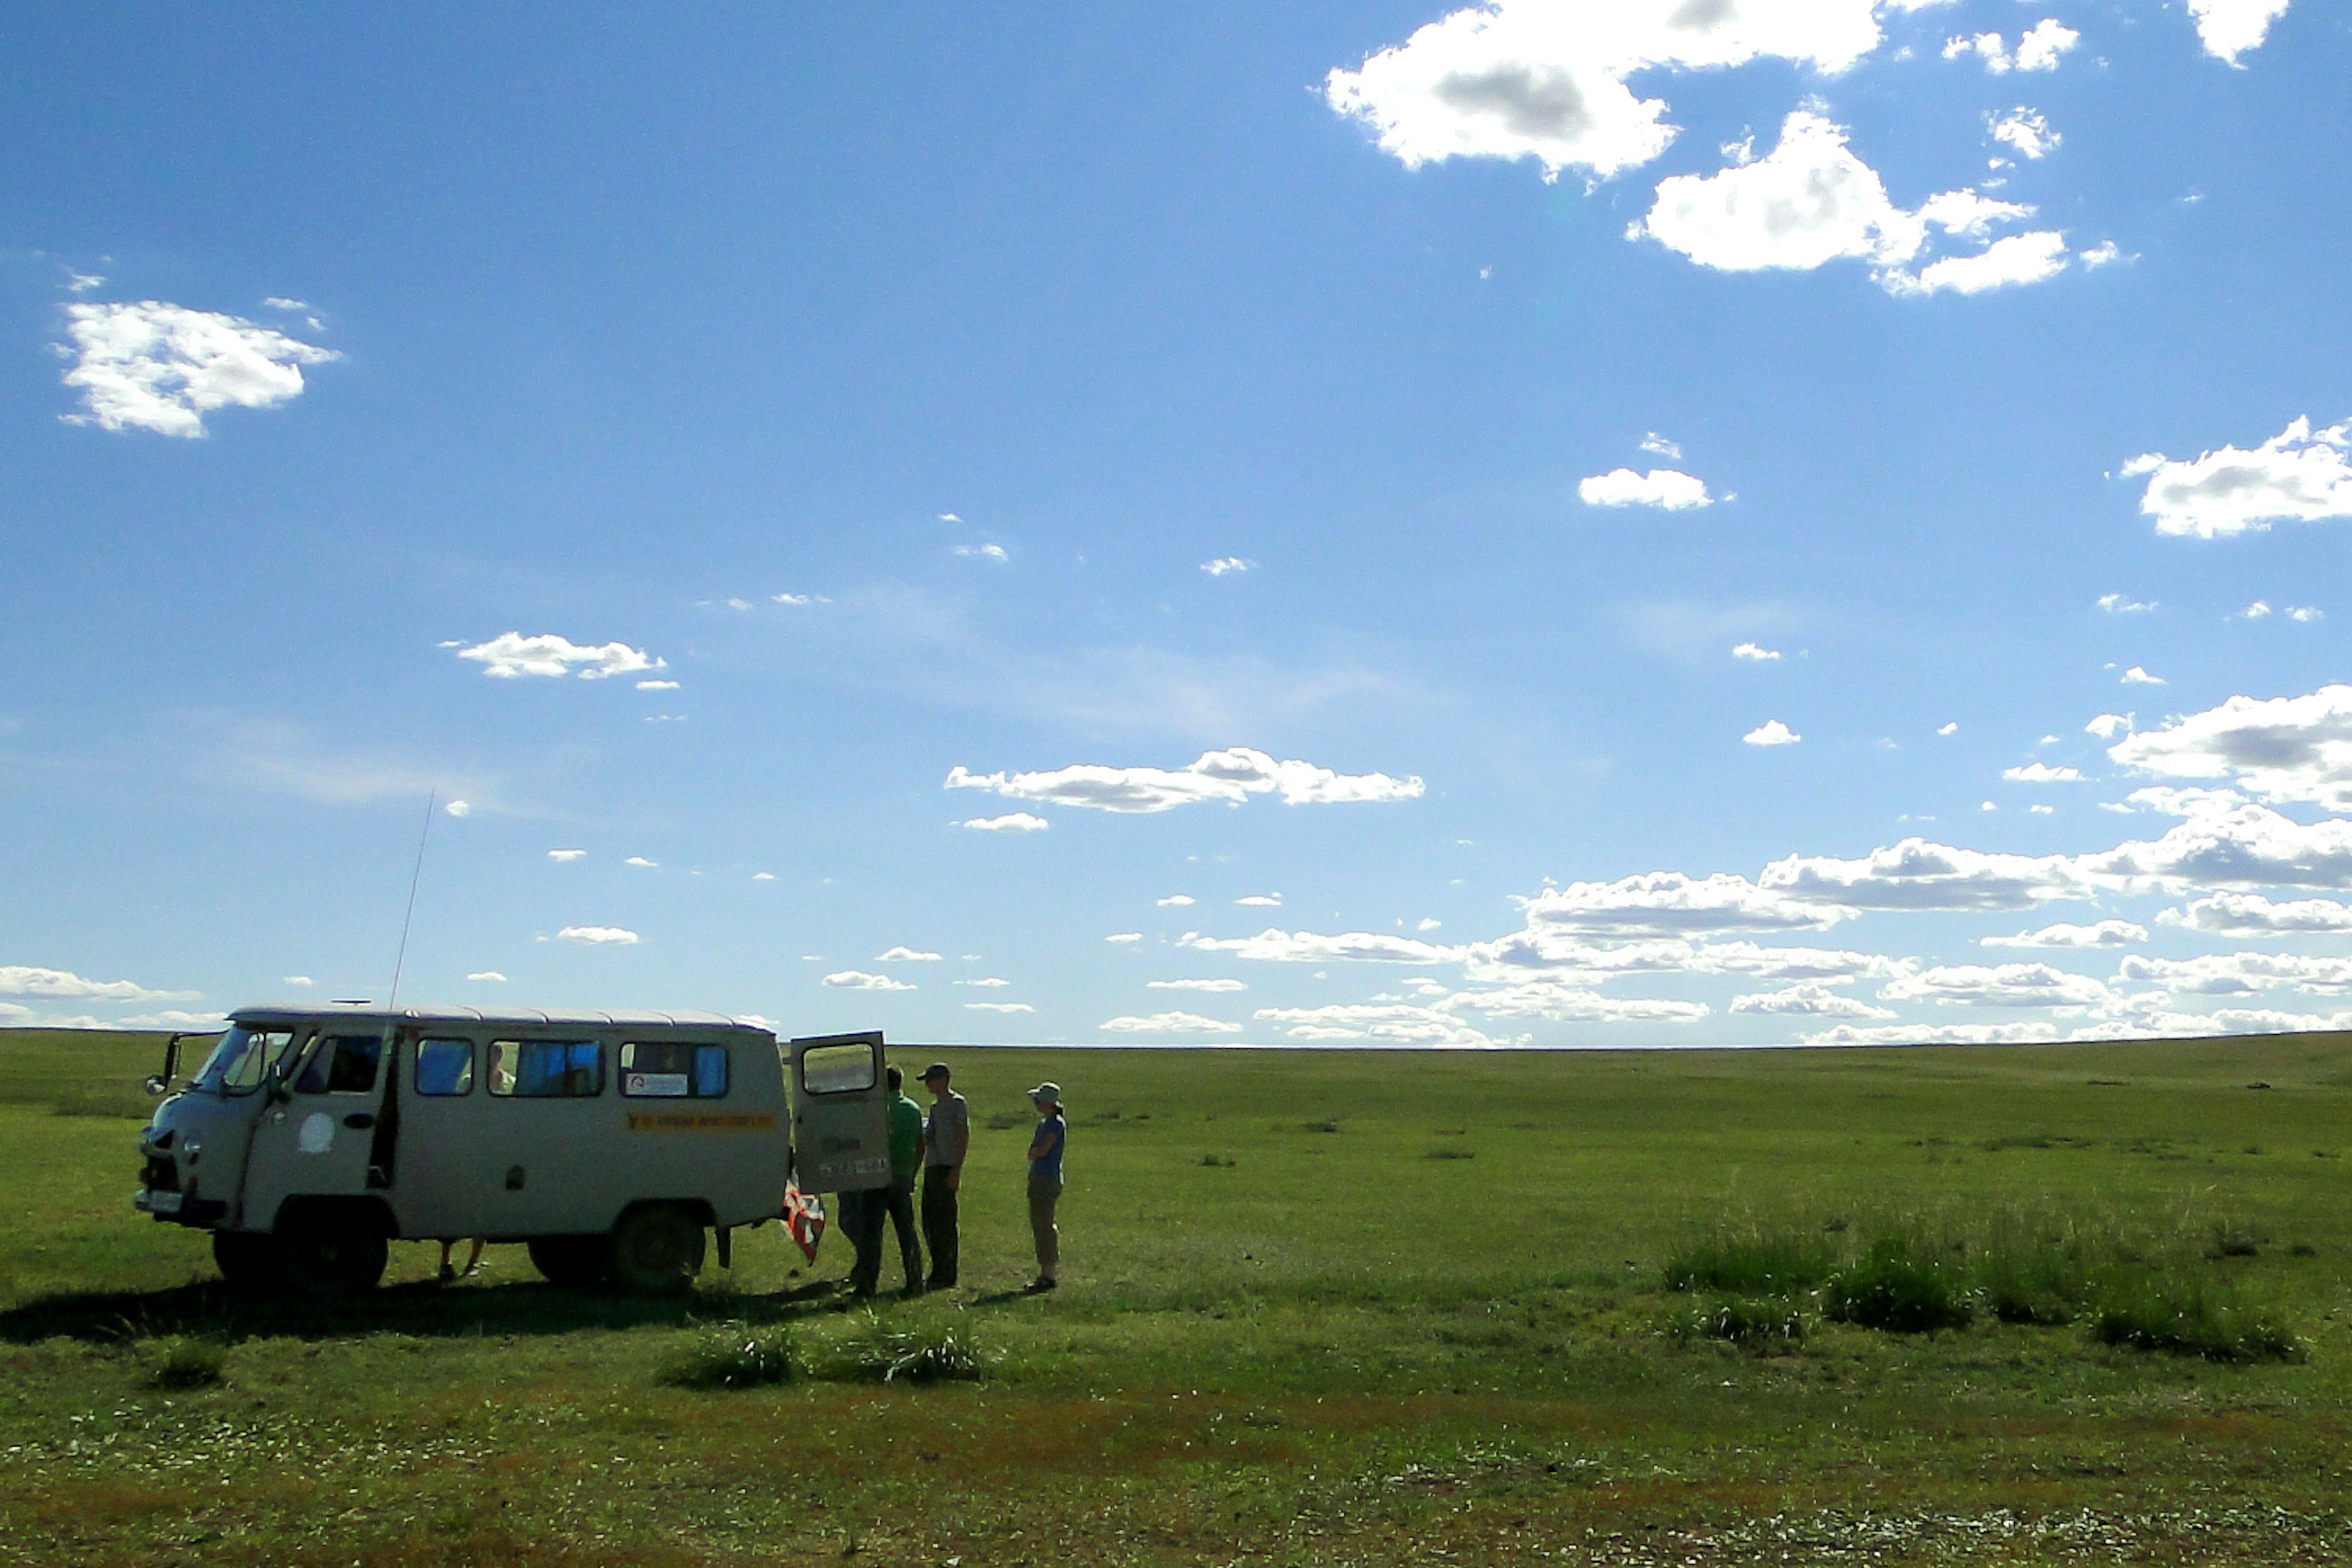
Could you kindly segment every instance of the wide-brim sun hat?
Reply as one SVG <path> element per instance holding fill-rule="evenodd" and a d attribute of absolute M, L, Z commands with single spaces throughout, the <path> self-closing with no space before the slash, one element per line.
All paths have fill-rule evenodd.
<path fill-rule="evenodd" d="M 1058 1106 L 1061 1102 L 1061 1089 L 1057 1084 L 1048 1081 L 1039 1085 L 1028 1091 L 1028 1097 L 1034 1100 L 1040 1100 Z"/>

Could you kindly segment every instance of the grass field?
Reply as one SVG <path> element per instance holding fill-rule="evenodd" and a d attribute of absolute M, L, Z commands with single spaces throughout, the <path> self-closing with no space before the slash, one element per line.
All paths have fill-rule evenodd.
<path fill-rule="evenodd" d="M 828 1289 L 847 1269 L 835 1239 L 811 1270 L 772 1226 L 737 1239 L 736 1268 L 681 1303 L 572 1294 L 540 1283 L 517 1247 L 493 1247 L 482 1279 L 436 1289 L 427 1247 L 398 1246 L 388 1286 L 364 1305 L 300 1312 L 241 1304 L 218 1289 L 202 1237 L 131 1214 L 140 1079 L 161 1057 L 156 1038 L 9 1031 L 0 1046 L 0 1562 L 62 1564 L 1120 1563 L 2298 1563 L 2352 1560 L 2352 1038 L 1850 1051 L 1500 1054 L 947 1051 L 976 1116 L 965 1194 L 965 1289 L 851 1311 Z M 1063 1290 L 1025 1299 L 1024 1086 L 1060 1079 L 1073 1108 Z"/>

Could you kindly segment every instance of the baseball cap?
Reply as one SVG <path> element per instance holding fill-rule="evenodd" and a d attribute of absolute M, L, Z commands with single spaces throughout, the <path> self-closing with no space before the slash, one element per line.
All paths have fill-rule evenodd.
<path fill-rule="evenodd" d="M 1028 1091 L 1028 1097 L 1034 1100 L 1040 1100 L 1056 1105 L 1061 1104 L 1061 1090 L 1057 1084 L 1048 1081 L 1044 1082 Z"/>
<path fill-rule="evenodd" d="M 935 1061 L 925 1068 L 920 1075 L 921 1081 L 928 1081 L 935 1078 L 947 1078 L 951 1076 L 950 1070 L 947 1063 Z"/>

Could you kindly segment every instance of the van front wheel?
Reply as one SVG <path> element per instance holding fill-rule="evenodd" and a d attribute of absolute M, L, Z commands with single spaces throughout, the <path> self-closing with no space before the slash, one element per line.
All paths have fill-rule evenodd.
<path fill-rule="evenodd" d="M 612 1237 L 613 1269 L 616 1281 L 625 1289 L 648 1294 L 677 1293 L 688 1289 L 703 1265 L 706 1239 L 700 1220 L 679 1205 L 656 1203 L 630 1210 L 614 1227 Z"/>
<path fill-rule="evenodd" d="M 541 1237 L 527 1242 L 528 1256 L 538 1271 L 553 1285 L 572 1289 L 591 1289 L 604 1282 L 611 1263 L 610 1239 L 603 1235 Z"/>
<path fill-rule="evenodd" d="M 286 1283 L 286 1258 L 275 1237 L 218 1230 L 212 1237 L 212 1252 L 217 1267 L 229 1289 L 247 1294 L 264 1294 L 278 1289 Z"/>
<path fill-rule="evenodd" d="M 280 1243 L 286 1268 L 297 1292 L 310 1296 L 335 1297 L 362 1294 L 376 1288 L 388 1265 L 388 1244 L 381 1233 L 355 1226 L 334 1228 L 322 1226 L 300 1227 Z"/>

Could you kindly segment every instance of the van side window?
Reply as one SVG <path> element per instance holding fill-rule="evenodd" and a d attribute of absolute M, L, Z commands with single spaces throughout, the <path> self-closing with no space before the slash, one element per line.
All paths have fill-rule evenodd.
<path fill-rule="evenodd" d="M 526 1098 L 592 1098 L 602 1093 L 604 1070 L 601 1047 L 594 1042 L 527 1041 L 501 1040 L 491 1043 L 488 1053 L 488 1089 L 493 1096 Z"/>
<path fill-rule="evenodd" d="M 876 1081 L 875 1050 L 865 1043 L 812 1047 L 800 1058 L 803 1087 L 811 1095 L 859 1091 L 872 1089 Z"/>
<path fill-rule="evenodd" d="M 297 1092 L 306 1094 L 366 1093 L 374 1088 L 383 1043 L 381 1036 L 335 1036 L 323 1039 L 313 1052 L 296 1086 Z"/>
<path fill-rule="evenodd" d="M 679 1042 L 630 1042 L 622 1044 L 620 1056 L 621 1092 L 629 1097 L 721 1098 L 727 1094 L 729 1079 L 727 1047 Z"/>
<path fill-rule="evenodd" d="M 428 1038 L 418 1041 L 415 1057 L 415 1087 L 419 1096 L 436 1097 L 463 1096 L 470 1092 L 474 1077 L 474 1046 L 472 1040 L 455 1038 Z"/>

